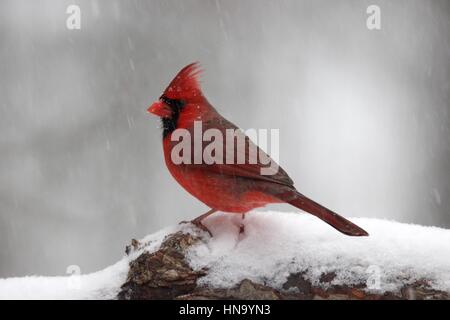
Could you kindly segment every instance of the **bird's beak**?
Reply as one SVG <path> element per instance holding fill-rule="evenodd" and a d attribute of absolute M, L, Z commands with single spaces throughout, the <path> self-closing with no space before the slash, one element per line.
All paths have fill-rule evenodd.
<path fill-rule="evenodd" d="M 160 101 L 155 101 L 147 110 L 148 112 L 156 115 L 162 118 L 167 118 L 171 116 L 172 115 L 172 111 L 168 105 Z"/>

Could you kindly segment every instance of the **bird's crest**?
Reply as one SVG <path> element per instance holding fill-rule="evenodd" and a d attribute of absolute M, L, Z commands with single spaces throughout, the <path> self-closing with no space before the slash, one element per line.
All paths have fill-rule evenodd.
<path fill-rule="evenodd" d="M 198 78 L 202 71 L 198 62 L 194 62 L 184 67 L 175 77 L 171 82 L 164 92 L 165 96 L 171 99 L 191 99 L 202 96 L 202 94 Z"/>

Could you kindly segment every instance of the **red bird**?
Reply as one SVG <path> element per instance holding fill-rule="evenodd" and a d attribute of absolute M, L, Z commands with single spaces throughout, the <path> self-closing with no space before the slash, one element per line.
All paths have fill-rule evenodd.
<path fill-rule="evenodd" d="M 171 82 L 159 99 L 148 108 L 148 112 L 155 114 L 161 118 L 163 130 L 163 147 L 166 164 L 170 172 L 177 182 L 191 194 L 211 208 L 211 210 L 191 221 L 195 225 L 209 232 L 207 228 L 202 224 L 202 220 L 217 211 L 244 214 L 252 209 L 264 206 L 271 203 L 288 203 L 321 219 L 339 231 L 350 236 L 365 236 L 369 234 L 361 228 L 339 215 L 299 193 L 294 186 L 292 180 L 282 168 L 278 166 L 278 171 L 272 175 L 261 175 L 261 168 L 268 166 L 259 160 L 256 162 L 239 164 L 239 161 L 208 164 L 203 161 L 197 164 L 193 161 L 179 164 L 172 159 L 172 149 L 179 143 L 177 138 L 172 141 L 172 135 L 176 129 L 185 129 L 194 137 L 194 121 L 201 121 L 203 132 L 209 129 L 218 129 L 225 138 L 227 129 L 239 130 L 235 125 L 220 115 L 204 96 L 199 85 L 198 78 L 200 71 L 198 63 L 192 63 L 182 69 Z M 240 152 L 245 152 L 245 159 L 248 160 L 250 147 L 256 148 L 258 152 L 262 152 L 245 136 L 245 150 L 234 145 L 234 161 L 238 157 Z M 206 147 L 202 141 L 200 152 Z"/>

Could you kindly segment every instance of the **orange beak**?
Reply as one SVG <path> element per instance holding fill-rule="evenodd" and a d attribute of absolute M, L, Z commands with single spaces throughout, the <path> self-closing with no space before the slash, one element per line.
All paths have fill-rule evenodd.
<path fill-rule="evenodd" d="M 172 111 L 170 107 L 164 103 L 160 101 L 155 101 L 147 110 L 147 112 L 154 114 L 162 118 L 167 118 L 171 116 L 172 116 Z"/>

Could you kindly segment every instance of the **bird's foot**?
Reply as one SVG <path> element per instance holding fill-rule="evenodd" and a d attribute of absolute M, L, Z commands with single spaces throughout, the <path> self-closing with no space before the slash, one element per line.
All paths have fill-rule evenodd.
<path fill-rule="evenodd" d="M 202 230 L 207 232 L 211 237 L 213 236 L 211 232 L 202 222 L 197 220 L 198 219 L 193 219 L 195 220 L 186 221 L 182 221 L 178 224 L 188 224 L 188 223 L 192 224 L 198 228 Z"/>
<path fill-rule="evenodd" d="M 181 221 L 180 224 L 186 223 L 190 223 L 203 230 L 207 232 L 208 232 L 211 237 L 213 236 L 211 232 L 202 222 L 203 220 L 217 211 L 216 209 L 210 209 L 209 211 L 205 213 L 190 221 Z"/>
<path fill-rule="evenodd" d="M 195 219 L 191 221 L 191 223 L 202 230 L 207 232 L 211 237 L 213 236 L 210 230 L 200 221 L 196 221 L 196 219 Z"/>
<path fill-rule="evenodd" d="M 245 233 L 245 225 L 244 224 L 240 224 L 239 230 L 239 234 L 241 234 Z"/>

